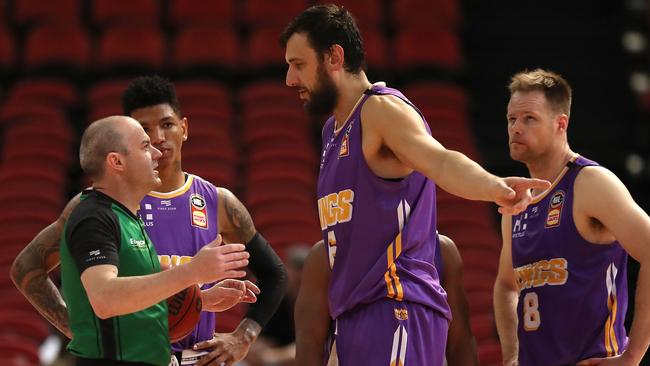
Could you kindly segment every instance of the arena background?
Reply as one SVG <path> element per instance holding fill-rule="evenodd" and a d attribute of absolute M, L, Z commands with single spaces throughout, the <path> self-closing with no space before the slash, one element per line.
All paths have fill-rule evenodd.
<path fill-rule="evenodd" d="M 7 272 L 14 257 L 38 231 L 55 219 L 67 200 L 87 183 L 78 167 L 77 151 L 80 134 L 89 122 L 103 116 L 121 113 L 120 95 L 129 79 L 138 75 L 156 73 L 174 80 L 183 112 L 190 120 L 190 138 L 184 149 L 184 169 L 234 191 L 245 202 L 257 226 L 284 258 L 297 243 L 312 243 L 320 238 L 314 192 L 322 119 L 307 119 L 295 92 L 284 85 L 284 51 L 277 42 L 280 31 L 292 17 L 314 2 L 306 0 L 0 0 L 0 247 L 0 361 L 8 365 L 50 364 L 61 340 L 13 286 Z M 365 39 L 369 78 L 401 89 L 424 112 L 436 138 L 449 148 L 457 149 L 482 163 L 488 170 L 501 175 L 526 174 L 525 167 L 508 159 L 505 111 L 509 76 L 524 69 L 548 68 L 564 75 L 572 85 L 574 93 L 569 138 L 574 150 L 607 166 L 623 180 L 642 207 L 648 211 L 650 172 L 647 167 L 650 103 L 648 36 L 650 13 L 646 0 L 575 1 L 349 0 L 342 2 L 355 15 Z M 500 365 L 500 351 L 492 314 L 491 291 L 497 268 L 500 240 L 495 207 L 482 203 L 464 201 L 441 192 L 439 196 L 440 231 L 456 240 L 465 262 L 465 288 L 470 302 L 471 320 L 482 365 Z M 221 317 L 220 330 L 226 331 L 237 323 L 244 309 L 240 308 Z M 635 264 L 630 263 L 633 286 Z"/>

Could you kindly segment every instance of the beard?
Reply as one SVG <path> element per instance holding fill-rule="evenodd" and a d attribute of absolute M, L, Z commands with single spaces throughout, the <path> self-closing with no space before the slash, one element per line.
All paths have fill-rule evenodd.
<path fill-rule="evenodd" d="M 319 116 L 329 114 L 331 114 L 338 101 L 339 95 L 338 90 L 331 77 L 327 74 L 321 62 L 318 68 L 318 80 L 315 88 L 309 92 L 310 98 L 304 105 L 305 108 L 308 113 L 313 116 Z"/>

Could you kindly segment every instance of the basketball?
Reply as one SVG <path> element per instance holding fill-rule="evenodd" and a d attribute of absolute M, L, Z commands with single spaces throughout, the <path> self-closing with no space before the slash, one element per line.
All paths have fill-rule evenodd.
<path fill-rule="evenodd" d="M 181 291 L 167 299 L 168 311 L 168 317 L 169 337 L 171 342 L 176 342 L 186 337 L 192 332 L 199 320 L 202 307 L 201 291 L 198 285 L 193 285 Z"/>

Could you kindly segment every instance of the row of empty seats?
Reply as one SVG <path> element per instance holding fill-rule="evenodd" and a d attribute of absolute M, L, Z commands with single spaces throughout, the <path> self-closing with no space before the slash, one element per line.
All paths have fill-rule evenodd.
<path fill-rule="evenodd" d="M 267 27 L 256 29 L 245 37 L 235 28 L 218 25 L 189 25 L 182 28 L 169 37 L 157 27 L 126 25 L 108 27 L 95 37 L 78 23 L 46 24 L 35 27 L 27 33 L 22 44 L 9 29 L 0 26 L 0 69 L 7 71 L 17 67 L 24 72 L 36 71 L 50 67 L 68 68 L 78 72 L 103 71 L 114 71 L 120 67 L 133 66 L 154 70 L 173 70 L 181 72 L 199 68 L 219 70 L 250 69 L 285 66 L 284 51 L 278 41 L 283 27 Z M 368 66 L 372 69 L 388 69 L 405 70 L 415 68 L 436 68 L 453 72 L 462 68 L 462 56 L 458 35 L 448 28 L 435 26 L 422 29 L 403 29 L 396 33 L 394 38 L 390 39 L 377 27 L 363 30 Z M 428 39 L 435 46 L 421 47 L 422 38 Z"/>
<path fill-rule="evenodd" d="M 223 24 L 230 25 L 241 24 L 254 27 L 280 24 L 284 25 L 309 5 L 332 3 L 326 0 L 311 1 L 305 0 L 280 0 L 271 2 L 264 0 L 173 0 L 166 1 L 146 0 L 115 1 L 111 0 L 53 0 L 45 1 L 23 0 L 0 0 L 0 23 L 8 22 L 18 27 L 27 27 L 35 24 L 49 22 L 67 23 L 87 18 L 89 23 L 97 27 L 118 24 L 145 24 L 179 26 L 189 24 Z M 334 2 L 349 9 L 361 25 L 391 25 L 399 28 L 431 26 L 432 22 L 456 27 L 461 21 L 461 14 L 458 0 L 345 0 Z"/>

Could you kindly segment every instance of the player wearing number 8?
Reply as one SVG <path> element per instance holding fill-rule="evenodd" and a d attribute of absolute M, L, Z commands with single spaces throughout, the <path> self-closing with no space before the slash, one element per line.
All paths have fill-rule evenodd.
<path fill-rule="evenodd" d="M 516 74 L 509 87 L 511 95 L 507 113 L 510 154 L 513 159 L 526 164 L 531 176 L 553 182 L 551 188 L 539 193 L 524 212 L 514 216 L 504 215 L 502 221 L 503 245 L 494 295 L 495 312 L 505 365 L 570 365 L 615 364 L 638 365 L 650 342 L 648 297 L 650 252 L 646 248 L 650 233 L 650 218 L 639 208 L 618 178 L 600 165 L 571 151 L 567 138 L 572 89 L 562 76 L 540 69 Z M 641 262 L 637 312 L 628 340 L 624 324 L 628 295 L 626 268 L 628 252 Z"/>

